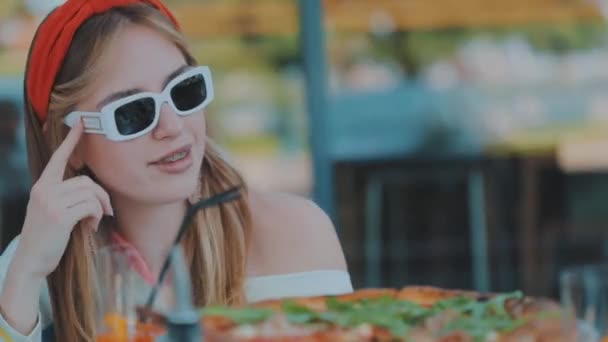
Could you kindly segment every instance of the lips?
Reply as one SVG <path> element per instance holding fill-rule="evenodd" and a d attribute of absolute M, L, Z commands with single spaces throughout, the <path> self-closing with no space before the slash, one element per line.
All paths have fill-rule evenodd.
<path fill-rule="evenodd" d="M 179 157 L 182 156 L 188 155 L 192 147 L 192 145 L 186 145 L 178 149 L 172 151 L 162 156 L 155 161 L 150 164 L 160 164 L 173 162 L 180 159 Z"/>
<path fill-rule="evenodd" d="M 186 172 L 191 169 L 194 163 L 192 153 L 192 149 L 190 145 L 188 145 L 176 150 L 166 154 L 155 162 L 154 162 L 149 165 L 164 174 L 169 175 L 180 175 Z"/>

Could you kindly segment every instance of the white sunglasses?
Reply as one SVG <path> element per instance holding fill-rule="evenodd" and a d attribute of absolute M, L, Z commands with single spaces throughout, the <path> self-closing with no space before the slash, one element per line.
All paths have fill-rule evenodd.
<path fill-rule="evenodd" d="M 214 99 L 214 92 L 210 69 L 205 66 L 199 66 L 188 70 L 171 81 L 161 93 L 145 92 L 132 95 L 112 102 L 104 106 L 100 112 L 93 112 L 73 111 L 64 118 L 64 123 L 71 127 L 82 118 L 85 133 L 104 134 L 109 140 L 122 141 L 136 138 L 146 134 L 155 128 L 158 123 L 162 105 L 167 102 L 179 116 L 187 116 L 206 107 Z"/>

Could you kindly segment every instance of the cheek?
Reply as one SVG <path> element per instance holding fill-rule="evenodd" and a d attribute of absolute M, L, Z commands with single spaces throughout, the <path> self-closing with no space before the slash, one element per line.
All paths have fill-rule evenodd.
<path fill-rule="evenodd" d="M 186 126 L 185 126 L 187 130 L 190 130 L 190 133 L 197 139 L 205 139 L 206 135 L 206 122 L 204 113 L 197 113 L 190 116 L 185 117 L 185 122 Z"/>
<path fill-rule="evenodd" d="M 185 124 L 185 132 L 193 138 L 195 145 L 200 146 L 200 153 L 204 153 L 206 138 L 206 122 L 204 113 L 197 114 L 189 116 L 184 118 Z"/>
<path fill-rule="evenodd" d="M 115 143 L 102 138 L 93 136 L 88 139 L 85 145 L 85 163 L 88 167 L 103 185 L 110 189 L 119 189 L 134 181 L 136 174 L 136 170 L 142 166 L 136 166 L 142 163 L 137 156 L 141 155 L 133 145 L 127 142 Z M 120 168 L 120 172 L 116 171 Z"/>

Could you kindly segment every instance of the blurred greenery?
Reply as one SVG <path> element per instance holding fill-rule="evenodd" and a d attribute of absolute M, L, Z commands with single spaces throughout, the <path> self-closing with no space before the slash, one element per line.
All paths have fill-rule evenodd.
<path fill-rule="evenodd" d="M 608 34 L 608 25 L 604 22 L 596 21 L 594 22 L 585 22 L 554 24 L 534 24 L 511 27 L 487 28 L 458 28 L 424 31 L 396 32 L 389 35 L 376 36 L 370 33 L 368 36 L 373 47 L 370 52 L 373 57 L 384 59 L 388 58 L 396 60 L 409 75 L 416 75 L 419 70 L 425 66 L 445 57 L 453 54 L 468 40 L 481 37 L 498 41 L 516 36 L 520 36 L 529 42 L 532 47 L 540 51 L 556 54 L 562 54 L 576 50 L 591 49 L 607 42 Z"/>
<path fill-rule="evenodd" d="M 299 61 L 299 49 L 297 37 L 261 37 L 253 39 L 229 38 L 199 40 L 191 42 L 190 46 L 195 57 L 202 63 L 213 65 L 217 68 L 245 68 L 260 71 L 264 70 L 269 71 L 274 71 L 290 65 L 296 65 Z"/>
<path fill-rule="evenodd" d="M 584 23 L 556 25 L 524 28 L 520 31 L 527 37 L 533 46 L 542 51 L 546 51 L 558 53 L 564 53 L 573 50 L 577 50 L 590 49 L 598 46 L 598 44 L 606 43 L 608 28 L 607 24 L 603 22 L 588 22 Z"/>
<path fill-rule="evenodd" d="M 608 24 L 601 21 L 590 21 L 586 22 L 542 23 L 505 27 L 490 27 L 456 28 L 421 31 L 404 31 L 381 35 L 363 34 L 369 42 L 369 49 L 362 54 L 381 59 L 390 59 L 399 63 L 408 74 L 414 75 L 425 66 L 454 53 L 462 44 L 471 39 L 481 37 L 497 40 L 506 39 L 515 35 L 523 37 L 536 49 L 557 54 L 567 53 L 568 51 L 592 48 L 606 42 Z M 298 65 L 300 60 L 298 35 L 285 36 L 226 38 L 209 38 L 202 40 L 193 40 L 191 44 L 194 53 L 202 63 L 214 65 L 218 68 L 249 68 L 254 70 L 274 72 L 288 66 Z M 23 5 L 21 0 L 0 0 L 0 18 L 11 13 L 16 14 Z M 331 44 L 334 40 L 349 39 L 354 36 L 362 36 L 362 34 L 337 34 L 327 41 Z M 16 67 L 5 64 L 11 61 L 2 59 L 1 72 L 15 73 Z M 192 3 L 192 0 L 166 0 L 170 7 L 184 3 Z M 209 0 L 219 1 L 246 2 L 242 0 Z M 365 57 L 357 54 L 348 58 L 354 59 Z"/>
<path fill-rule="evenodd" d="M 425 66 L 453 54 L 467 41 L 477 38 L 484 38 L 498 41 L 518 36 L 528 41 L 532 47 L 540 51 L 556 54 L 563 54 L 576 50 L 591 49 L 607 42 L 608 34 L 608 25 L 602 21 L 555 24 L 534 24 L 511 27 L 501 27 L 459 28 L 423 31 L 405 31 L 379 36 L 370 33 L 365 36 L 369 42 L 369 49 L 361 54 L 350 56 L 351 59 L 365 58 L 365 54 L 378 59 L 388 59 L 397 61 L 409 75 L 414 75 Z M 220 68 L 249 68 L 259 71 L 275 71 L 289 66 L 298 65 L 300 60 L 298 36 L 276 36 L 274 37 L 260 37 L 209 39 L 193 42 L 192 47 L 195 54 L 200 60 Z M 338 34 L 330 36 L 329 44 L 352 38 L 360 34 Z"/>
<path fill-rule="evenodd" d="M 1 0 L 0 3 L 0 19 L 8 17 L 8 16 L 13 14 L 16 8 L 21 2 L 20 0 Z"/>
<path fill-rule="evenodd" d="M 8 54 L 5 49 L 0 48 L 0 75 L 8 75 L 13 76 L 22 74 L 24 66 L 24 61 L 19 61 L 19 63 L 16 62 L 14 57 Z"/>
<path fill-rule="evenodd" d="M 246 155 L 276 155 L 280 149 L 280 142 L 276 136 L 270 135 L 255 135 L 257 136 L 234 137 L 230 137 L 222 139 L 222 144 L 233 153 L 239 155 L 239 154 Z"/>

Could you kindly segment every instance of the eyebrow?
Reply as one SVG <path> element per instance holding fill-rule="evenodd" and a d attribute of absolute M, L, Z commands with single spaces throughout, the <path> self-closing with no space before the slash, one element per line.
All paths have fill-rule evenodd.
<path fill-rule="evenodd" d="M 140 88 L 130 88 L 132 89 L 123 90 L 115 92 L 107 96 L 97 104 L 96 108 L 99 110 L 104 106 L 109 103 L 116 100 L 139 93 L 145 91 Z M 172 72 L 167 76 L 163 82 L 162 88 L 164 89 L 170 81 L 182 73 L 191 66 L 184 64 Z"/>

